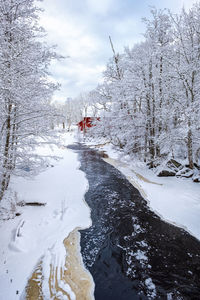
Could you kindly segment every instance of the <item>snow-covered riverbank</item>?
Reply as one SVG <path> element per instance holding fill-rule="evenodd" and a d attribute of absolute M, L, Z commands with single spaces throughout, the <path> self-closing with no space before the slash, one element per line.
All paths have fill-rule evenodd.
<path fill-rule="evenodd" d="M 58 146 L 40 148 L 38 151 L 47 155 L 53 155 L 63 157 L 57 161 L 52 160 L 52 167 L 41 173 L 33 179 L 15 178 L 12 179 L 12 188 L 17 194 L 18 201 L 47 203 L 47 205 L 38 207 L 30 206 L 25 206 L 18 209 L 21 215 L 11 220 L 0 222 L 0 242 L 1 246 L 0 253 L 0 299 L 6 299 L 10 300 L 19 299 L 23 292 L 28 280 L 42 256 L 45 254 L 47 256 L 43 261 L 53 262 L 53 267 L 64 268 L 66 252 L 63 241 L 68 235 L 72 231 L 77 227 L 85 228 L 90 226 L 90 211 L 84 200 L 84 195 L 88 187 L 88 183 L 83 172 L 79 170 L 79 163 L 76 154 L 72 151 L 63 147 L 74 142 L 73 134 L 66 133 L 61 135 L 61 138 L 63 146 L 57 147 Z M 54 257 L 49 261 L 48 256 Z M 50 274 L 42 274 L 45 276 Z"/>
<path fill-rule="evenodd" d="M 84 195 L 88 187 L 88 183 L 83 172 L 79 170 L 77 154 L 63 146 L 73 143 L 76 140 L 73 133 L 66 133 L 61 135 L 62 146 L 55 146 L 51 147 L 47 146 L 38 149 L 38 152 L 48 155 L 53 155 L 62 157 L 59 161 L 51 160 L 52 166 L 48 168 L 33 179 L 26 179 L 18 177 L 12 179 L 12 188 L 17 194 L 18 201 L 47 203 L 40 207 L 29 206 L 19 207 L 20 216 L 6 221 L 0 221 L 0 241 L 1 245 L 0 256 L 0 299 L 9 299 L 7 300 L 19 299 L 23 293 L 29 279 L 38 265 L 43 266 L 43 274 L 45 280 L 43 282 L 43 293 L 46 288 L 47 298 L 51 297 L 48 290 L 48 277 L 51 272 L 50 263 L 55 268 L 65 270 L 66 262 L 66 250 L 63 243 L 64 239 L 77 227 L 84 228 L 90 226 L 90 211 L 84 200 Z M 194 183 L 189 179 L 167 178 L 159 178 L 152 171 L 148 169 L 141 163 L 132 160 L 127 156 L 123 156 L 121 152 L 114 151 L 109 144 L 99 149 L 106 151 L 110 157 L 106 161 L 112 164 L 118 169 L 141 191 L 143 195 L 148 201 L 150 208 L 164 219 L 185 229 L 200 240 L 200 228 L 199 224 L 200 214 L 200 184 Z M 60 285 L 63 289 L 68 291 L 73 299 L 73 293 L 68 285 L 60 279 Z M 91 283 L 91 291 L 93 291 L 94 285 L 90 276 Z M 91 293 L 91 300 L 93 296 Z"/>
<path fill-rule="evenodd" d="M 124 156 L 122 152 L 117 151 L 108 144 L 99 148 L 106 152 L 110 158 L 105 160 L 112 164 L 124 174 L 141 192 L 144 197 L 148 202 L 150 208 L 158 214 L 161 218 L 186 230 L 195 237 L 200 240 L 200 228 L 199 224 L 200 216 L 200 184 L 192 182 L 192 179 L 169 177 L 157 177 L 153 171 L 147 168 L 145 164 L 137 161 L 133 161 L 129 156 Z"/>

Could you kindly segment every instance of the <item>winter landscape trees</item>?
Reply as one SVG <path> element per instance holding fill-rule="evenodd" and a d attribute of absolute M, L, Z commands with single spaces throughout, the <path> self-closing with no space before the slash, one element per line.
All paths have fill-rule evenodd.
<path fill-rule="evenodd" d="M 56 53 L 41 41 L 44 34 L 43 29 L 37 24 L 39 10 L 35 5 L 33 0 L 0 0 L 0 20 L 1 24 L 0 29 L 0 200 L 2 199 L 9 184 L 11 174 L 25 171 L 27 165 L 30 170 L 33 164 L 39 165 L 39 158 L 31 153 L 35 145 L 38 141 L 38 137 L 42 135 L 43 139 L 47 136 L 53 114 L 53 110 L 50 105 L 50 98 L 57 85 L 50 81 L 47 68 L 51 60 L 57 57 Z"/>
<path fill-rule="evenodd" d="M 0 201 L 9 185 L 11 173 L 20 174 L 32 169 L 32 165 L 39 166 L 43 160 L 32 153 L 33 148 L 39 141 L 38 137 L 46 138 L 57 120 L 70 128 L 71 123 L 80 121 L 81 117 L 87 116 L 89 111 L 95 116 L 101 116 L 102 122 L 88 131 L 88 135 L 106 138 L 114 145 L 120 148 L 126 153 L 136 156 L 147 163 L 152 168 L 173 159 L 183 161 L 193 173 L 199 172 L 195 169 L 199 166 L 200 148 L 199 141 L 200 137 L 199 114 L 200 50 L 200 4 L 195 4 L 191 10 L 187 12 L 183 9 L 180 15 L 173 15 L 170 11 L 152 9 L 152 16 L 151 20 L 143 19 L 146 25 L 145 40 L 131 48 L 125 48 L 123 53 L 117 54 L 114 48 L 110 37 L 110 42 L 113 54 L 104 73 L 104 82 L 88 94 L 82 94 L 75 99 L 68 99 L 63 107 L 50 105 L 50 100 L 53 92 L 58 86 L 51 81 L 47 69 L 52 59 L 58 58 L 57 54 L 43 42 L 44 31 L 38 24 L 38 14 L 40 9 L 36 7 L 33 0 L 0 0 L 0 19 L 1 23 L 0 34 Z M 58 112 L 55 118 L 55 108 Z"/>
<path fill-rule="evenodd" d="M 169 11 L 152 9 L 152 18 L 148 20 L 144 19 L 146 26 L 145 39 L 142 43 L 135 45 L 132 49 L 126 48 L 122 54 L 114 54 L 110 60 L 104 73 L 104 83 L 92 93 L 94 102 L 101 100 L 105 108 L 101 113 L 102 123 L 88 131 L 88 135 L 107 138 L 110 142 L 119 147 L 126 153 L 136 155 L 140 159 L 147 162 L 152 167 L 157 166 L 172 159 L 183 160 L 190 170 L 198 168 L 200 155 L 199 144 L 200 135 L 199 116 L 200 65 L 200 5 L 195 3 L 188 13 L 183 9 L 180 15 L 174 15 Z M 102 90 L 106 91 L 103 96 Z"/>

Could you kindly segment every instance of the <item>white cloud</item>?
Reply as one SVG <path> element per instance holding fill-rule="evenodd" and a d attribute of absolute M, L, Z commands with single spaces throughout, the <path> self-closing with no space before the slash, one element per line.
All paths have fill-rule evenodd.
<path fill-rule="evenodd" d="M 111 9 L 115 8 L 116 4 L 116 1 L 112 0 L 86 0 L 87 5 L 90 11 L 94 13 L 99 14 L 106 15 Z"/>
<path fill-rule="evenodd" d="M 75 96 L 83 90 L 91 89 L 95 87 L 101 78 L 101 74 L 104 67 L 103 63 L 99 62 L 99 52 L 102 46 L 100 38 L 96 35 L 96 36 L 89 30 L 87 22 L 83 23 L 79 18 L 79 20 L 69 12 L 65 11 L 65 14 L 58 15 L 56 8 L 56 4 L 53 10 L 53 4 L 50 0 L 51 4 L 41 17 L 40 23 L 45 28 L 48 33 L 48 42 L 58 45 L 58 52 L 64 56 L 70 56 L 60 62 L 53 62 L 50 69 L 51 73 L 62 86 L 61 89 L 54 98 L 65 99 L 70 96 Z"/>

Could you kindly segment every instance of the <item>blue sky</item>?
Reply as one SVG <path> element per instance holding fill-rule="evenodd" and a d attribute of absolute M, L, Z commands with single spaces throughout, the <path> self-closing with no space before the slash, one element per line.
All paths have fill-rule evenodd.
<path fill-rule="evenodd" d="M 168 8 L 175 13 L 179 12 L 183 6 L 188 10 L 196 0 L 112 0 L 43 0 L 42 6 L 45 10 L 41 16 L 41 24 L 46 30 L 48 34 L 47 40 L 51 44 L 57 44 L 58 52 L 63 55 L 70 56 L 61 62 L 54 62 L 51 67 L 51 72 L 54 78 L 61 83 L 61 90 L 55 93 L 55 99 L 59 101 L 63 101 L 68 97 L 74 97 L 82 92 L 86 92 L 94 88 L 98 83 L 102 81 L 102 73 L 109 58 L 112 54 L 109 42 L 108 36 L 111 35 L 116 51 L 121 52 L 125 46 L 132 46 L 143 39 L 142 33 L 144 32 L 144 23 L 140 20 L 144 17 L 150 18 L 150 6 L 154 6 L 157 8 Z"/>

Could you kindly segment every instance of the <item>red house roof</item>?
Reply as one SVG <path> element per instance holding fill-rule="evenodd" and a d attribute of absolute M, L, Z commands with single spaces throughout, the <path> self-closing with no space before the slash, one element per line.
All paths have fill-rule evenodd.
<path fill-rule="evenodd" d="M 86 131 L 86 128 L 89 128 L 95 126 L 95 125 L 91 123 L 96 120 L 98 120 L 99 122 L 100 118 L 90 117 L 84 117 L 84 119 L 77 124 L 79 129 L 82 131 Z"/>

